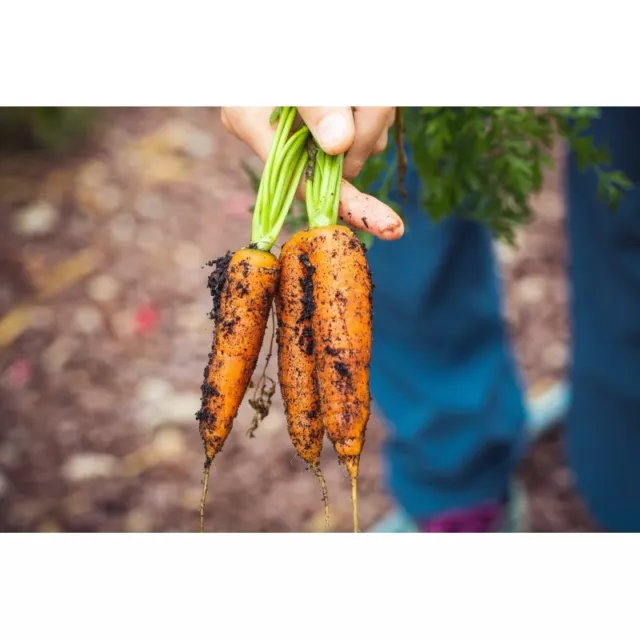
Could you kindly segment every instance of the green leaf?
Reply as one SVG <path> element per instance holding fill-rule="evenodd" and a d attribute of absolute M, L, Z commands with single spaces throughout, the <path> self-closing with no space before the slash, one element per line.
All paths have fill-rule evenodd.
<path fill-rule="evenodd" d="M 554 168 L 552 149 L 555 138 L 559 135 L 573 148 L 581 170 L 598 170 L 599 194 L 613 209 L 633 183 L 620 170 L 609 170 L 610 155 L 606 145 L 598 146 L 587 132 L 590 125 L 601 113 L 598 108 L 572 107 L 542 109 L 505 107 L 448 108 L 442 107 L 404 108 L 405 139 L 421 182 L 421 202 L 433 220 L 441 220 L 455 213 L 467 216 L 485 225 L 499 238 L 511 243 L 515 237 L 515 229 L 531 220 L 530 196 L 541 189 L 546 169 Z M 357 185 L 359 189 L 384 200 L 393 178 L 380 167 L 379 158 L 371 158 L 364 167 Z M 372 185 L 384 176 L 382 186 L 374 190 Z M 397 170 L 395 163 L 388 169 Z"/>

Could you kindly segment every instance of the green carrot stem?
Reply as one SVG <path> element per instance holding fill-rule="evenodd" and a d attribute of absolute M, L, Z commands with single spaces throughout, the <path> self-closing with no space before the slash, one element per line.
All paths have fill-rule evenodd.
<path fill-rule="evenodd" d="M 304 147 L 308 133 L 308 129 L 304 126 L 292 136 L 285 147 L 282 153 L 283 159 L 278 171 L 278 178 L 275 189 L 272 193 L 269 224 L 273 224 L 277 220 L 279 212 L 286 195 L 286 190 L 288 186 L 300 155 L 300 151 Z"/>
<path fill-rule="evenodd" d="M 338 219 L 339 201 L 343 170 L 344 154 L 333 156 L 327 155 L 312 141 L 310 151 L 306 147 L 311 135 L 305 124 L 290 136 L 297 113 L 295 107 L 282 107 L 279 112 L 272 114 L 272 122 L 277 116 L 278 125 L 259 186 L 252 228 L 252 245 L 264 251 L 270 251 L 278 236 L 291 207 L 293 200 L 311 153 L 311 167 L 307 177 L 306 192 L 306 202 L 310 229 L 336 224 Z"/>
<path fill-rule="evenodd" d="M 265 181 L 265 186 L 269 185 L 270 176 L 274 173 L 274 170 L 277 166 L 277 161 L 281 142 L 286 140 L 290 130 L 289 121 L 290 107 L 282 107 L 275 110 L 270 122 L 273 123 L 273 115 L 278 122 L 275 134 L 271 146 L 268 159 L 263 172 L 261 182 Z M 278 112 L 276 116 L 275 112 Z"/>
<path fill-rule="evenodd" d="M 305 198 L 307 210 L 315 210 L 316 204 L 314 200 L 314 183 L 313 179 L 307 179 L 305 189 Z"/>
<path fill-rule="evenodd" d="M 336 169 L 333 186 L 333 200 L 330 212 L 332 217 L 337 223 L 339 209 L 340 195 L 342 183 L 342 179 L 344 160 L 344 154 L 340 154 L 337 158 Z"/>
<path fill-rule="evenodd" d="M 311 201 L 307 196 L 307 210 L 310 229 L 336 224 L 338 219 L 339 201 L 344 158 L 344 153 L 336 156 L 329 156 L 318 149 L 316 165 L 316 170 L 312 179 L 313 183 L 310 187 L 307 183 L 307 194 L 311 194 Z"/>
<path fill-rule="evenodd" d="M 284 159 L 285 149 L 286 145 L 290 142 L 289 136 L 296 116 L 296 109 L 292 107 L 285 107 L 280 117 L 284 122 L 283 130 L 277 140 L 274 140 L 273 146 L 275 147 L 275 157 L 274 166 L 268 177 L 269 192 L 273 195 L 276 187 L 276 183 L 280 172 L 279 170 Z"/>
<path fill-rule="evenodd" d="M 301 179 L 308 159 L 308 152 L 303 148 L 298 160 L 293 177 L 291 182 L 284 202 L 277 219 L 268 232 L 263 238 L 256 243 L 257 248 L 266 251 L 270 251 L 274 244 L 281 230 L 287 215 L 293 202 L 297 188 Z"/>
<path fill-rule="evenodd" d="M 269 207 L 270 195 L 268 187 L 270 174 L 272 173 L 277 156 L 279 141 L 281 138 L 287 123 L 288 108 L 282 108 L 279 114 L 278 125 L 263 171 L 259 186 L 255 204 L 252 222 L 252 242 L 264 235 L 268 222 L 268 213 L 265 214 Z"/>
<path fill-rule="evenodd" d="M 324 165 L 321 177 L 320 194 L 320 206 L 324 207 L 327 199 L 329 185 L 332 174 L 333 163 L 331 157 L 322 152 L 323 162 Z"/>
<path fill-rule="evenodd" d="M 318 148 L 316 158 L 316 169 L 314 175 L 314 181 L 313 196 L 316 207 L 320 207 L 320 199 L 322 175 L 324 172 L 324 155 L 320 149 Z"/>
<path fill-rule="evenodd" d="M 283 107 L 275 110 L 272 115 L 271 122 L 278 118 L 278 125 L 260 181 L 253 214 L 251 240 L 253 246 L 269 233 L 272 221 L 278 216 L 274 211 L 274 206 L 278 206 L 278 202 L 274 203 L 274 190 L 283 170 L 283 164 L 288 158 L 287 153 L 291 146 L 287 147 L 289 141 L 289 135 L 295 119 L 296 111 L 295 107 Z M 284 175 L 285 185 L 291 177 L 291 172 L 295 166 L 295 161 L 287 168 L 288 176 Z M 304 138 L 304 133 L 299 137 Z"/>

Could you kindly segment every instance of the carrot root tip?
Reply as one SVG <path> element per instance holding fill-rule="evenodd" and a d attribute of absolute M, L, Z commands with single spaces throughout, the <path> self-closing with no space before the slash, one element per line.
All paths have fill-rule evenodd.
<path fill-rule="evenodd" d="M 210 472 L 212 461 L 212 459 L 207 459 L 204 464 L 203 481 L 203 489 L 201 498 L 200 509 L 200 532 L 203 533 L 204 531 L 204 513 L 206 502 Z"/>
<path fill-rule="evenodd" d="M 351 480 L 352 498 L 353 520 L 354 533 L 359 533 L 358 511 L 357 502 L 357 478 L 352 476 Z"/>

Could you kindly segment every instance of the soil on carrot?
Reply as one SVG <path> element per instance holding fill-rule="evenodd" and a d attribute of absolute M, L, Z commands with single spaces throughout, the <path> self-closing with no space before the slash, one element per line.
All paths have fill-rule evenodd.
<path fill-rule="evenodd" d="M 214 320 L 217 326 L 219 319 L 219 311 L 222 292 L 227 279 L 229 264 L 232 258 L 232 252 L 227 252 L 224 256 L 215 260 L 208 262 L 206 266 L 213 266 L 214 268 L 210 274 L 207 283 L 212 299 L 212 310 L 210 313 L 210 319 Z"/>
<path fill-rule="evenodd" d="M 58 159 L 32 152 L 0 155 L 0 531 L 198 531 L 202 475 L 202 443 L 193 417 L 201 403 L 202 374 L 211 346 L 211 298 L 205 261 L 248 243 L 253 193 L 241 162 L 254 162 L 245 145 L 224 132 L 217 109 L 143 109 L 109 109 L 95 135 L 74 153 Z M 246 396 L 224 450 L 211 467 L 206 524 L 207 531 L 325 531 L 324 510 L 317 479 L 293 450 L 287 431 L 279 390 L 254 439 L 246 436 L 254 413 Z M 506 316 L 526 382 L 550 382 L 563 376 L 567 357 L 563 234 L 560 177 L 553 174 L 535 203 L 539 218 L 521 235 L 518 253 L 498 250 L 505 278 Z M 584 531 L 592 527 L 580 504 L 564 462 L 559 431 L 537 445 L 522 466 L 521 476 L 532 493 L 534 531 Z M 358 482 L 360 527 L 364 531 L 391 508 L 382 470 L 385 429 L 376 415 L 370 419 Z M 352 531 L 351 495 L 347 473 L 330 446 L 325 446 L 321 462 L 331 498 L 331 529 Z M 266 374 L 276 380 L 276 361 L 271 359 Z M 266 343 L 255 371 L 260 371 L 269 347 Z"/>
<path fill-rule="evenodd" d="M 219 323 L 219 318 L 220 300 L 227 277 L 228 267 L 232 257 L 231 252 L 227 252 L 224 256 L 206 263 L 208 267 L 213 265 L 214 269 L 210 274 L 207 281 L 207 285 L 210 291 L 212 299 L 212 309 L 209 313 L 209 318 L 214 321 L 214 331 L 220 330 Z M 203 373 L 203 382 L 201 386 L 201 408 L 196 412 L 195 417 L 198 422 L 211 423 L 215 421 L 215 416 L 212 416 L 206 405 L 209 399 L 220 395 L 219 390 L 208 382 L 211 363 L 213 355 L 213 351 L 209 351 Z"/>
<path fill-rule="evenodd" d="M 303 266 L 305 274 L 301 281 L 301 285 L 303 293 L 302 298 L 302 312 L 298 320 L 298 323 L 303 323 L 312 318 L 315 308 L 315 304 L 313 294 L 313 280 L 312 276 L 315 269 L 310 262 L 308 254 L 303 253 L 299 255 L 299 259 Z M 313 349 L 313 342 L 311 342 L 311 349 Z"/>

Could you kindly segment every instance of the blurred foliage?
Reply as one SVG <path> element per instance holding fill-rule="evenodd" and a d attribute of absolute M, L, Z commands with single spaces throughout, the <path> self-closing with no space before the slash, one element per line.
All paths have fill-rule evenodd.
<path fill-rule="evenodd" d="M 75 145 L 84 141 L 96 123 L 101 110 L 97 108 L 73 107 L 0 107 L 0 143 L 3 148 L 13 150 L 34 149 L 57 153 L 65 152 Z"/>
<path fill-rule="evenodd" d="M 612 167 L 608 148 L 596 146 L 588 131 L 591 123 L 600 116 L 600 109 L 579 107 L 556 108 L 476 107 L 418 107 L 402 108 L 404 149 L 419 176 L 421 205 L 434 221 L 438 221 L 454 213 L 473 219 L 488 227 L 495 237 L 513 245 L 517 228 L 531 220 L 530 196 L 542 190 L 545 169 L 554 167 L 553 146 L 559 138 L 564 140 L 575 153 L 582 170 L 594 170 L 598 181 L 599 196 L 614 212 L 624 191 L 634 186 L 626 175 Z M 390 194 L 398 179 L 398 156 L 397 151 L 390 161 L 388 156 L 371 157 L 354 183 L 356 187 L 384 201 L 402 215 L 402 203 Z"/>

